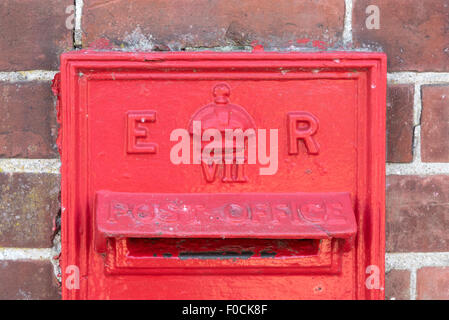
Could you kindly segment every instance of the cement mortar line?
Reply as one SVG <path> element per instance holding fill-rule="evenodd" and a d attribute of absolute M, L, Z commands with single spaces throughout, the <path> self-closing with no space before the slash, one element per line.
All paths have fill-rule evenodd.
<path fill-rule="evenodd" d="M 75 47 L 81 47 L 82 45 L 82 13 L 84 4 L 83 0 L 75 0 L 75 20 L 74 39 L 74 43 Z"/>
<path fill-rule="evenodd" d="M 417 85 L 438 84 L 449 84 L 449 73 L 442 73 L 424 72 L 420 73 L 408 72 L 395 72 L 387 74 L 387 80 L 389 84 L 413 84 Z M 21 71 L 8 71 L 0 72 L 0 81 L 9 82 L 34 81 L 51 81 L 58 71 L 48 70 L 23 70 Z"/>
<path fill-rule="evenodd" d="M 393 270 L 411 270 L 415 269 L 417 270 L 423 267 L 449 267 L 449 252 L 407 252 L 405 253 L 386 253 L 385 258 L 386 256 L 385 266 L 386 272 Z"/>
<path fill-rule="evenodd" d="M 343 43 L 347 46 L 351 44 L 353 39 L 352 36 L 352 22 L 353 4 L 353 0 L 345 0 L 345 9 L 344 26 L 342 38 L 343 38 Z"/>
<path fill-rule="evenodd" d="M 419 269 L 425 267 L 449 267 L 449 252 L 408 252 L 404 253 L 386 253 L 385 258 L 386 258 L 385 265 L 386 272 L 393 270 L 406 270 Z M 0 247 L 0 260 L 43 260 L 52 259 L 55 252 L 59 252 L 59 238 L 53 248 L 12 248 Z"/>
<path fill-rule="evenodd" d="M 386 163 L 386 175 L 438 175 L 440 174 L 445 175 L 449 175 L 449 163 L 429 163 L 414 162 L 410 163 Z"/>
<path fill-rule="evenodd" d="M 421 157 L 421 126 L 419 123 L 418 125 L 414 125 L 413 130 L 413 138 L 412 149 L 413 159 L 411 164 L 413 165 L 417 165 L 422 164 Z M 414 115 L 415 114 L 420 111 L 414 111 Z"/>
<path fill-rule="evenodd" d="M 414 89 L 414 95 L 413 116 L 413 120 L 414 124 L 413 129 L 413 143 L 412 147 L 413 159 L 413 164 L 417 164 L 421 163 L 421 115 L 422 111 L 421 92 L 421 85 L 415 82 Z"/>
<path fill-rule="evenodd" d="M 449 84 L 449 72 L 387 72 L 387 80 L 389 84 L 417 84 L 421 85 L 432 84 Z"/>
<path fill-rule="evenodd" d="M 11 173 L 49 173 L 60 174 L 60 166 L 61 164 L 59 159 L 0 159 L 0 172 Z"/>
<path fill-rule="evenodd" d="M 59 174 L 61 164 L 59 159 L 0 159 L 0 172 L 11 173 L 50 173 Z M 410 163 L 386 163 L 386 175 L 426 175 L 449 174 L 449 163 L 429 163 L 414 162 Z"/>
<path fill-rule="evenodd" d="M 0 247 L 0 260 L 9 260 L 13 261 L 18 260 L 52 260 L 54 248 L 10 248 Z"/>
<path fill-rule="evenodd" d="M 414 125 L 416 126 L 420 126 L 421 124 L 422 103 L 421 88 L 422 84 L 418 83 L 415 83 L 414 88 L 414 106 L 413 111 L 414 109 Z"/>
<path fill-rule="evenodd" d="M 0 72 L 0 81 L 5 82 L 15 82 L 38 81 L 52 81 L 55 75 L 59 71 L 41 70 L 31 70 L 27 71 L 20 71 L 4 72 Z"/>
<path fill-rule="evenodd" d="M 416 300 L 417 296 L 416 291 L 417 293 L 417 270 L 416 268 L 412 268 L 410 271 L 410 279 L 409 290 L 409 294 L 410 300 Z"/>

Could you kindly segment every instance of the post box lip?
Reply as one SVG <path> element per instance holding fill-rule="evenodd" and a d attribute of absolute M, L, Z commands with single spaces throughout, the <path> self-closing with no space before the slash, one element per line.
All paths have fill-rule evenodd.
<path fill-rule="evenodd" d="M 303 192 L 291 193 L 177 193 L 144 193 L 114 192 L 100 189 L 96 194 L 95 209 L 95 240 L 97 252 L 105 252 L 107 238 L 212 238 L 291 239 L 329 239 L 333 238 L 348 239 L 353 238 L 357 231 L 356 220 L 349 192 L 343 192 L 307 193 Z M 168 221 L 157 215 L 156 211 L 163 211 L 162 207 L 176 204 L 177 208 L 188 208 L 200 205 L 205 213 L 195 212 L 195 209 L 183 212 L 176 213 L 178 221 Z M 243 208 L 247 218 L 236 221 L 226 217 L 225 208 L 230 206 Z M 149 206 L 153 208 L 151 212 L 152 217 L 151 221 L 142 222 L 137 217 L 135 210 L 144 206 L 150 213 Z M 252 209 L 261 210 L 262 203 L 267 214 L 274 219 L 262 222 L 254 218 L 256 213 Z M 304 210 L 318 210 L 319 214 L 311 219 Z M 289 211 L 288 218 L 273 218 L 276 212 L 280 214 Z M 276 205 L 289 206 L 282 211 Z M 118 205 L 117 214 L 112 213 Z M 173 212 L 168 209 L 169 214 Z"/>

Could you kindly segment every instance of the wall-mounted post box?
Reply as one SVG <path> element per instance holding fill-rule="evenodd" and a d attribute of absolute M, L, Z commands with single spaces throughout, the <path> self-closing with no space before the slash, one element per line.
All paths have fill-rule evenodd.
<path fill-rule="evenodd" d="M 81 51 L 61 55 L 61 71 L 54 80 L 54 90 L 58 97 L 58 116 L 61 126 L 59 140 L 62 162 L 62 251 L 63 299 L 383 299 L 384 269 L 384 192 L 386 59 L 382 53 L 184 53 L 137 53 Z"/>

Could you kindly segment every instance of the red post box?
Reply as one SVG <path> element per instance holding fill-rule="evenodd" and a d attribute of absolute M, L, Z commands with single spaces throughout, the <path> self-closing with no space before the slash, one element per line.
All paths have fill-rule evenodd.
<path fill-rule="evenodd" d="M 61 71 L 54 80 L 54 91 L 58 95 L 59 143 L 62 161 L 62 249 L 63 299 L 382 299 L 384 295 L 384 197 L 386 57 L 378 53 L 212 53 L 134 53 L 81 51 L 61 55 Z"/>

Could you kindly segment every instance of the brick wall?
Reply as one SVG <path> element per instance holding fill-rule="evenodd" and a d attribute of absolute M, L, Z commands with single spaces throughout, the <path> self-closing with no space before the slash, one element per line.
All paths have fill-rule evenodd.
<path fill-rule="evenodd" d="M 132 1 L 80 0 L 75 1 L 61 0 L 34 1 L 30 0 L 2 0 L 0 4 L 0 109 L 0 268 L 0 299 L 56 299 L 60 297 L 57 256 L 59 251 L 59 160 L 55 143 L 57 128 L 50 82 L 58 68 L 58 57 L 61 52 L 108 42 L 110 46 L 131 50 L 248 50 L 255 40 L 267 50 L 358 50 L 385 51 L 388 57 L 387 138 L 387 212 L 386 299 L 449 299 L 449 32 L 449 1 L 445 0 L 214 0 Z M 379 12 L 379 24 L 375 18 Z"/>

